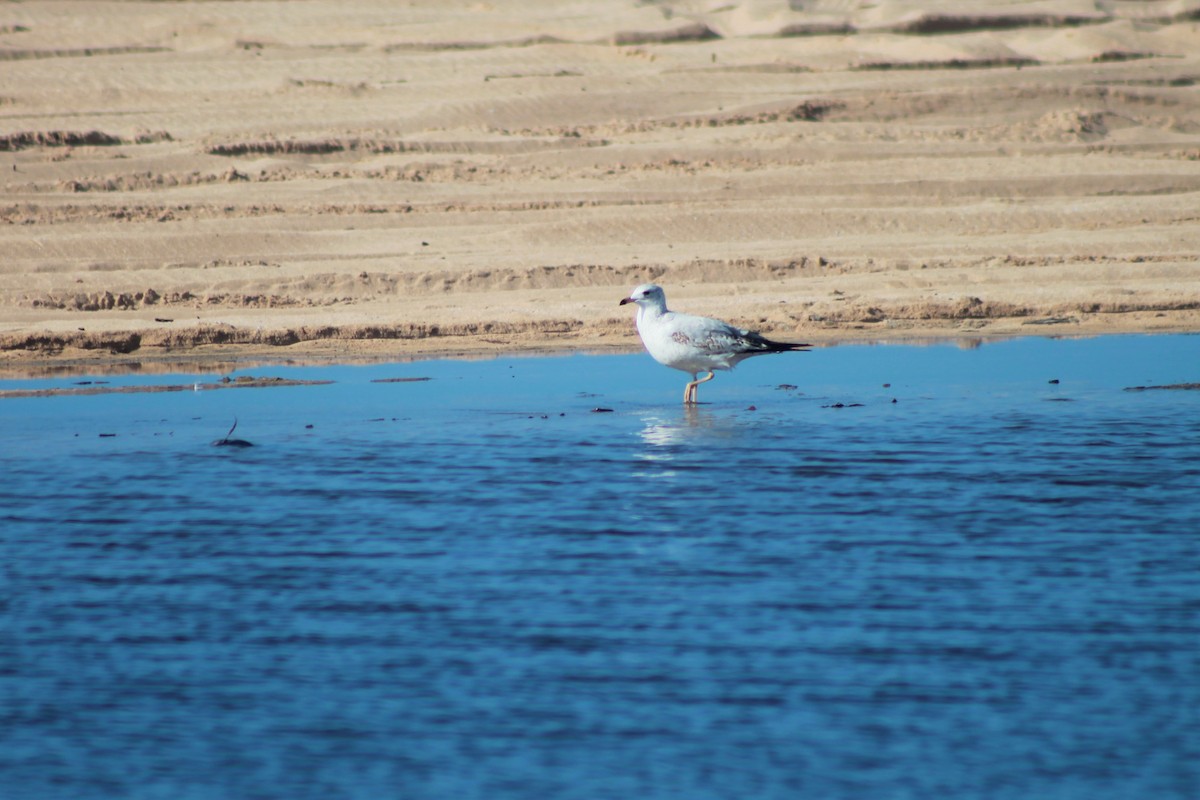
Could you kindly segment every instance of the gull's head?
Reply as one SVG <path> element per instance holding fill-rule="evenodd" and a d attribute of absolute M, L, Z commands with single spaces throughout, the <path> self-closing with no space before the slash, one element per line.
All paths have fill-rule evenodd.
<path fill-rule="evenodd" d="M 652 307 L 665 308 L 665 294 L 662 288 L 655 284 L 648 283 L 637 286 L 628 297 L 622 299 L 618 305 L 630 303 L 638 304 L 641 308 Z"/>

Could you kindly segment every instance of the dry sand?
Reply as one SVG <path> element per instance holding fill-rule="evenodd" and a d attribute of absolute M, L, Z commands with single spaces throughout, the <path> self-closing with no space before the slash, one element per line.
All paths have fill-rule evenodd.
<path fill-rule="evenodd" d="M 30 2 L 0 5 L 0 369 L 10 372 L 64 359 L 107 363 L 189 357 L 356 358 L 554 348 L 637 347 L 629 311 L 616 304 L 639 281 L 661 282 L 675 308 L 736 320 L 780 338 L 829 340 L 1200 330 L 1200 0 L 988 3 L 825 0 L 702 2 L 262 2 Z"/>

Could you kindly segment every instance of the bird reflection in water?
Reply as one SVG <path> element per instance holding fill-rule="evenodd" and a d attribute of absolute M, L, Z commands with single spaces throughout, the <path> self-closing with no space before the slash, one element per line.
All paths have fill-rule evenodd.
<path fill-rule="evenodd" d="M 644 426 L 638 434 L 647 447 L 638 456 L 640 460 L 651 462 L 669 462 L 673 461 L 683 445 L 695 440 L 698 434 L 704 431 L 713 429 L 715 420 L 713 415 L 699 406 L 684 406 L 680 414 L 671 419 L 656 416 L 643 418 Z M 639 473 L 650 477 L 667 477 L 675 474 L 670 472 Z"/>

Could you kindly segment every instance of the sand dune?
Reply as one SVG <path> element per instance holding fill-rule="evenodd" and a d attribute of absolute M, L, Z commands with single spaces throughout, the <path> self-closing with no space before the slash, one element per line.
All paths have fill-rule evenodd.
<path fill-rule="evenodd" d="M 736 319 L 782 338 L 826 339 L 1200 330 L 1200 2 L 765 2 L 443 4 L 251 3 L 27 2 L 0 9 L 0 176 L 0 358 L 11 366 L 55 358 L 135 359 L 255 352 L 355 356 L 559 347 L 636 347 L 631 321 L 615 303 L 638 281 L 659 280 L 679 308 Z"/>

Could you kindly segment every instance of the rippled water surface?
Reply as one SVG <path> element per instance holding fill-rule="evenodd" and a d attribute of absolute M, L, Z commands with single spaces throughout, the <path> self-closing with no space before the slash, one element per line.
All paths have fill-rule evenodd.
<path fill-rule="evenodd" d="M 679 403 L 685 378 L 638 355 L 448 361 L 354 367 L 251 369 L 248 373 L 335 380 L 328 386 L 0 400 L 0 796 L 14 800 L 50 798 L 1195 798 L 1200 790 L 1200 391 L 1124 391 L 1125 387 L 1200 381 L 1200 336 L 1008 341 L 979 347 L 845 346 L 754 360 L 700 388 L 705 405 L 688 413 Z M 235 419 L 252 448 L 211 447 Z M 113 384 L 212 380 L 212 376 L 106 377 Z M 3 387 L 69 385 L 75 380 L 3 383 Z"/>

